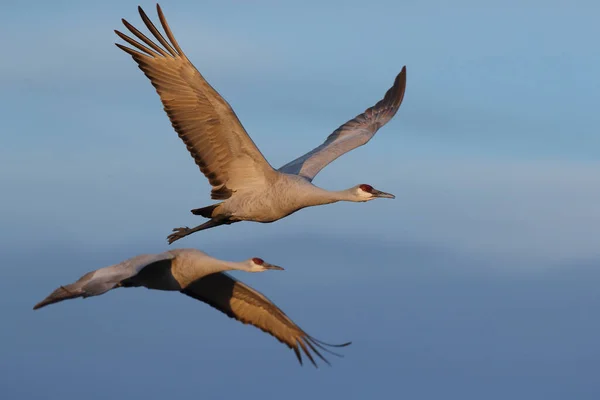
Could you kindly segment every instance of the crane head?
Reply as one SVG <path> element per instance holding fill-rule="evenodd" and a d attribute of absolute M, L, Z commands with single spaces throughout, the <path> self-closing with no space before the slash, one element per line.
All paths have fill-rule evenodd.
<path fill-rule="evenodd" d="M 249 260 L 250 264 L 250 268 L 249 272 L 262 272 L 268 270 L 284 270 L 284 268 L 268 263 L 262 259 L 257 257 L 256 257 Z"/>
<path fill-rule="evenodd" d="M 376 198 L 388 198 L 393 199 L 396 197 L 392 194 L 377 190 L 370 185 L 366 184 L 361 184 L 356 187 L 356 193 L 360 200 L 358 201 L 367 201 L 372 200 Z"/>

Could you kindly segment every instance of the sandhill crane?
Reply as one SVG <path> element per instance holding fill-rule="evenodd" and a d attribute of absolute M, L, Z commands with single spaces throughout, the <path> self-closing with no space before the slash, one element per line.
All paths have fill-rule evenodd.
<path fill-rule="evenodd" d="M 317 366 L 310 349 L 325 362 L 330 364 L 320 353 L 318 349 L 340 356 L 326 347 L 346 347 L 350 342 L 339 345 L 328 344 L 311 337 L 298 326 L 280 309 L 262 294 L 224 272 L 228 270 L 239 270 L 249 272 L 261 272 L 269 270 L 284 270 L 280 267 L 270 264 L 259 258 L 254 258 L 241 262 L 232 262 L 216 259 L 196 249 L 174 249 L 163 253 L 139 255 L 114 265 L 98 269 L 84 275 L 74 283 L 59 287 L 43 300 L 34 306 L 34 310 L 68 299 L 98 296 L 118 287 L 145 287 L 149 289 L 169 291 L 178 291 L 193 298 L 204 302 L 229 316 L 245 324 L 250 324 L 273 336 L 293 350 L 302 365 L 301 349 L 313 365 Z"/>
<path fill-rule="evenodd" d="M 223 202 L 192 210 L 193 214 L 202 216 L 211 220 L 194 228 L 176 228 L 168 238 L 169 244 L 192 233 L 217 226 L 242 221 L 269 223 L 285 217 L 305 207 L 327 204 L 341 201 L 364 202 L 378 198 L 395 198 L 390 194 L 374 189 L 371 185 L 361 184 L 343 191 L 328 191 L 313 185 L 312 181 L 319 171 L 340 156 L 368 142 L 397 112 L 403 99 L 406 82 L 406 67 L 402 68 L 393 85 L 378 103 L 338 128 L 319 146 L 275 171 L 267 161 L 245 130 L 231 107 L 201 75 L 185 55 L 171 31 L 160 7 L 157 3 L 158 16 L 168 39 L 167 41 L 139 6 L 138 10 L 145 25 L 162 47 L 151 40 L 124 19 L 123 24 L 139 41 L 115 30 L 118 36 L 137 50 L 119 44 L 115 44 L 132 57 L 156 89 L 172 125 L 212 187 L 211 198 Z"/>

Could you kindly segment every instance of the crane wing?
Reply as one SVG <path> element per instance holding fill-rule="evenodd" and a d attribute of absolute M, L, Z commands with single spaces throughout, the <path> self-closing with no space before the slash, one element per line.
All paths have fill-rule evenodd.
<path fill-rule="evenodd" d="M 212 186 L 211 198 L 216 199 L 225 199 L 230 197 L 233 191 L 243 187 L 264 184 L 267 179 L 274 176 L 275 172 L 246 132 L 230 105 L 209 84 L 188 59 L 179 46 L 170 29 L 159 5 L 157 5 L 158 15 L 168 40 L 164 38 L 142 9 L 137 7 L 145 25 L 162 47 L 151 40 L 124 19 L 122 21 L 127 28 L 139 41 L 115 30 L 117 35 L 137 50 L 118 44 L 119 48 L 131 55 L 139 67 L 150 80 L 159 95 L 165 110 L 175 130 L 183 141 L 200 169 Z"/>
<path fill-rule="evenodd" d="M 169 265 L 164 265 L 166 268 L 170 266 L 170 261 L 176 256 L 168 252 L 157 254 L 145 254 L 136 256 L 120 263 L 92 271 L 84 275 L 78 280 L 71 284 L 59 287 L 43 300 L 34 306 L 34 310 L 41 308 L 45 306 L 65 300 L 74 298 L 95 296 L 103 294 L 112 289 L 118 286 L 121 282 L 138 274 L 146 267 L 157 268 L 161 267 L 164 261 L 169 261 Z"/>
<path fill-rule="evenodd" d="M 262 294 L 225 273 L 221 272 L 206 276 L 187 286 L 182 292 L 191 297 L 206 303 L 229 316 L 245 324 L 250 324 L 273 336 L 294 351 L 301 365 L 302 363 L 301 349 L 316 368 L 315 360 L 311 354 L 311 350 L 325 362 L 330 364 L 320 353 L 318 349 L 337 355 L 324 346 L 341 347 L 351 344 L 333 345 L 324 343 L 308 335 L 299 327 L 280 309 Z"/>
<path fill-rule="evenodd" d="M 304 177 L 311 181 L 323 168 L 344 154 L 367 143 L 381 127 L 385 125 L 395 115 L 401 104 L 404 96 L 406 83 L 406 66 L 401 71 L 397 76 L 393 85 L 386 93 L 384 98 L 361 114 L 341 126 L 328 136 L 325 142 L 321 145 L 302 156 L 279 168 L 280 172 L 299 175 Z"/>

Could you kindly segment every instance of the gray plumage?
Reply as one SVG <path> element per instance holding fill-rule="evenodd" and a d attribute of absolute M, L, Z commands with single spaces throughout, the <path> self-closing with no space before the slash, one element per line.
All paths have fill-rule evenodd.
<path fill-rule="evenodd" d="M 333 132 L 323 144 L 304 155 L 276 170 L 267 161 L 245 130 L 231 107 L 201 75 L 188 59 L 175 39 L 159 6 L 157 5 L 158 16 L 167 38 L 163 36 L 139 6 L 138 10 L 144 23 L 159 44 L 155 43 L 125 20 L 124 24 L 138 41 L 116 30 L 117 35 L 135 49 L 118 44 L 119 48 L 131 55 L 157 91 L 172 125 L 212 187 L 211 198 L 222 202 L 193 210 L 194 215 L 200 215 L 211 220 L 194 228 L 178 228 L 167 238 L 171 243 L 194 232 L 239 221 L 272 222 L 285 217 L 303 208 L 342 201 L 363 202 L 378 198 L 395 198 L 391 194 L 379 191 L 364 183 L 343 191 L 329 191 L 313 186 L 312 181 L 319 171 L 340 156 L 366 143 L 395 115 L 403 100 L 406 83 L 406 70 L 404 66 L 383 99 Z"/>
<path fill-rule="evenodd" d="M 259 258 L 254 258 L 240 262 L 230 262 L 217 259 L 195 249 L 175 249 L 159 254 L 150 254 L 140 255 L 116 264 L 87 273 L 74 283 L 59 287 L 43 300 L 34 306 L 34 310 L 68 299 L 98 296 L 118 287 L 144 287 L 157 290 L 176 291 L 206 303 L 227 315 L 245 324 L 250 324 L 273 336 L 294 351 L 302 365 L 302 351 L 315 366 L 317 365 L 311 352 L 328 363 L 319 350 L 338 355 L 326 347 L 342 347 L 350 344 L 333 345 L 322 342 L 307 334 L 267 297 L 224 272 L 228 270 L 240 270 L 248 272 L 261 272 L 269 270 L 280 270 L 284 268 L 270 264 Z"/>

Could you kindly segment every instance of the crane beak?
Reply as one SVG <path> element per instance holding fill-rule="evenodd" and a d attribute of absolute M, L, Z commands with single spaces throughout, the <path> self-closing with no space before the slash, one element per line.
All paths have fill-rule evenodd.
<path fill-rule="evenodd" d="M 285 269 L 279 266 L 270 264 L 265 262 L 262 266 L 266 269 L 273 270 L 283 270 Z"/>
<path fill-rule="evenodd" d="M 395 199 L 395 195 L 377 190 L 373 189 L 371 192 L 372 196 L 378 198 L 386 198 Z"/>

